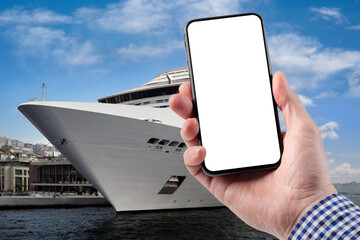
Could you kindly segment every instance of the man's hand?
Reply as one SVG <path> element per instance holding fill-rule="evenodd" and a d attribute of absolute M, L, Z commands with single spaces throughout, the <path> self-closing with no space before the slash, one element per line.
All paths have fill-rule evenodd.
<path fill-rule="evenodd" d="M 172 96 L 170 100 L 170 105 L 173 111 L 186 120 L 181 131 L 181 135 L 188 147 L 184 155 L 185 164 L 191 174 L 209 190 L 212 194 L 229 208 L 239 217 L 248 224 L 258 229 L 274 235 L 281 239 L 286 239 L 293 227 L 308 210 L 323 198 L 337 192 L 331 182 L 326 158 L 320 131 L 308 114 L 298 97 L 290 88 L 283 73 L 278 71 L 273 77 L 273 92 L 276 103 L 282 112 L 287 126 L 287 131 L 282 133 L 283 138 L 284 150 L 280 167 L 277 170 L 235 174 L 215 177 L 210 177 L 203 172 L 201 166 L 206 154 L 205 148 L 199 145 L 197 136 L 199 129 L 198 121 L 193 117 L 192 95 L 189 82 L 182 84 L 179 89 L 180 93 Z"/>

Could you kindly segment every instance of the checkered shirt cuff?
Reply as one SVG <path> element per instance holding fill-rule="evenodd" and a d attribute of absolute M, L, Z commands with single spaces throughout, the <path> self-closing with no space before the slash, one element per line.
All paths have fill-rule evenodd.
<path fill-rule="evenodd" d="M 340 193 L 339 193 L 328 196 L 317 204 L 298 222 L 289 235 L 288 240 L 293 239 L 360 239 L 360 208 Z"/>

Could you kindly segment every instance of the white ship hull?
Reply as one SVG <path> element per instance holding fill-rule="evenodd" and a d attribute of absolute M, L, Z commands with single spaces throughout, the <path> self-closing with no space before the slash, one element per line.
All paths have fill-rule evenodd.
<path fill-rule="evenodd" d="M 73 164 L 108 200 L 118 212 L 125 212 L 168 209 L 191 208 L 222 206 L 208 191 L 191 176 L 184 165 L 182 156 L 185 148 L 174 147 L 148 143 L 149 139 L 153 138 L 181 142 L 180 131 L 183 121 L 168 108 L 157 108 L 116 104 L 85 103 L 47 102 L 33 102 L 20 105 L 19 110 L 42 132 L 44 136 L 68 158 Z M 158 194 L 172 176 L 186 177 L 173 194 Z"/>

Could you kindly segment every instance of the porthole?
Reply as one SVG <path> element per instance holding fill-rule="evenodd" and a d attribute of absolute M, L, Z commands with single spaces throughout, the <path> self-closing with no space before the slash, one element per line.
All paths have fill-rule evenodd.
<path fill-rule="evenodd" d="M 182 142 L 183 143 L 180 143 L 178 147 L 181 148 L 185 148 L 186 146 L 186 144 Z"/>
<path fill-rule="evenodd" d="M 151 144 L 155 144 L 159 142 L 159 139 L 155 138 L 150 138 L 147 143 Z"/>
<path fill-rule="evenodd" d="M 171 142 L 170 142 L 169 146 L 174 147 L 175 147 L 180 143 L 177 141 L 173 141 Z"/>
<path fill-rule="evenodd" d="M 164 139 L 162 140 L 157 144 L 162 145 L 166 145 L 171 141 Z"/>

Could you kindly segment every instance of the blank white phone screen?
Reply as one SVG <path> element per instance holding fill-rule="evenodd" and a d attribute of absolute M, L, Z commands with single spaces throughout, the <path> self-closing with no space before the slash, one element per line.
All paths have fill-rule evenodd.
<path fill-rule="evenodd" d="M 198 113 L 202 144 L 206 149 L 205 167 L 211 171 L 217 171 L 273 164 L 279 161 L 281 155 L 273 103 L 271 92 L 271 87 L 267 62 L 265 44 L 261 19 L 255 15 L 245 15 L 236 17 L 222 18 L 191 22 L 188 26 L 187 31 Z"/>

